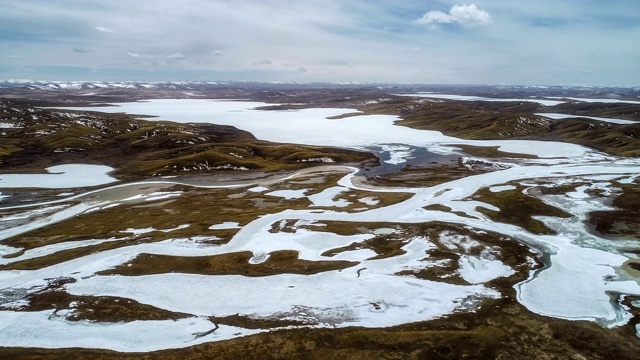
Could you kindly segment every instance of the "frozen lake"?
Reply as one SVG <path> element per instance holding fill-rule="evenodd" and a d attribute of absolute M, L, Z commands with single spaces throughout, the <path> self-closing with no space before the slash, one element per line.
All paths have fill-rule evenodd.
<path fill-rule="evenodd" d="M 531 98 L 492 98 L 475 96 L 457 95 L 444 94 L 426 93 L 413 93 L 411 94 L 396 94 L 401 96 L 420 97 L 436 99 L 458 100 L 463 101 L 480 101 L 503 102 L 535 102 L 547 106 L 552 106 L 567 102 L 560 100 L 554 100 Z"/>
<path fill-rule="evenodd" d="M 598 117 L 586 116 L 566 114 L 556 113 L 536 113 L 535 115 L 543 116 L 552 119 L 556 119 L 579 118 L 584 118 L 596 120 L 606 122 L 618 124 L 632 124 L 639 123 L 636 121 L 629 120 L 610 118 Z"/>
<path fill-rule="evenodd" d="M 403 144 L 425 148 L 431 152 L 448 154 L 452 152 L 451 147 L 459 144 L 481 146 L 499 146 L 501 151 L 534 155 L 544 158 L 573 158 L 583 156 L 593 152 L 582 146 L 558 142 L 495 140 L 490 141 L 466 140 L 446 136 L 437 131 L 419 130 L 393 125 L 400 117 L 389 115 L 378 115 L 354 116 L 333 120 L 327 118 L 358 111 L 354 109 L 334 108 L 316 108 L 296 110 L 279 110 L 271 111 L 255 110 L 256 107 L 271 105 L 266 103 L 241 101 L 189 99 L 181 100 L 162 99 L 142 102 L 116 104 L 118 106 L 93 107 L 89 110 L 114 113 L 123 112 L 130 114 L 144 114 L 156 116 L 158 120 L 168 120 L 183 123 L 211 123 L 223 125 L 231 125 L 250 132 L 259 139 L 276 142 L 354 148 L 360 149 L 374 145 L 387 144 Z M 66 108 L 78 110 L 87 110 L 87 108 Z"/>
<path fill-rule="evenodd" d="M 0 174 L 0 189 L 5 188 L 48 188 L 53 189 L 83 187 L 87 187 L 108 184 L 119 180 L 107 175 L 115 169 L 101 165 L 77 164 L 67 164 L 47 168 L 47 174 Z"/>

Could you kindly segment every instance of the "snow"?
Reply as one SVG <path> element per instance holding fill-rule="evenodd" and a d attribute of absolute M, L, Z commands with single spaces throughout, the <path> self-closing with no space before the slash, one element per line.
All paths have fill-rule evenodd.
<path fill-rule="evenodd" d="M 504 191 L 515 190 L 516 188 L 515 186 L 511 185 L 504 185 L 500 186 L 493 186 L 489 188 L 490 192 L 500 192 Z"/>
<path fill-rule="evenodd" d="M 481 246 L 481 244 L 475 240 L 472 239 L 466 235 L 454 234 L 448 231 L 442 231 L 439 236 L 439 242 L 450 250 L 455 251 L 460 249 L 467 253 L 476 247 Z"/>
<path fill-rule="evenodd" d="M 240 228 L 239 223 L 235 222 L 223 222 L 225 223 L 215 224 L 210 226 L 209 229 L 212 230 L 216 230 L 235 229 Z"/>
<path fill-rule="evenodd" d="M 378 228 L 373 231 L 374 234 L 379 235 L 386 235 L 393 234 L 397 232 L 395 229 L 389 228 Z"/>
<path fill-rule="evenodd" d="M 374 206 L 378 204 L 379 202 L 380 201 L 372 197 L 364 197 L 357 200 L 360 202 L 370 206 Z"/>
<path fill-rule="evenodd" d="M 131 233 L 129 234 L 137 235 L 144 234 L 152 232 L 157 231 L 155 228 L 151 227 L 147 228 L 139 229 L 130 228 L 120 231 L 122 233 Z"/>
<path fill-rule="evenodd" d="M 480 257 L 472 256 L 465 256 L 460 256 L 459 263 L 459 272 L 464 280 L 472 284 L 479 284 L 501 277 L 507 277 L 512 275 L 516 272 L 510 267 L 497 260 L 492 260 Z"/>
<path fill-rule="evenodd" d="M 261 193 L 269 190 L 269 188 L 264 186 L 256 186 L 258 187 L 253 187 L 248 189 L 248 191 L 252 192 Z"/>
<path fill-rule="evenodd" d="M 13 123 L 0 122 L 0 129 L 7 129 L 16 128 L 20 128 L 20 127 Z"/>
<path fill-rule="evenodd" d="M 336 197 L 342 193 L 348 190 L 347 188 L 338 186 L 328 188 L 319 193 L 308 196 L 308 199 L 312 202 L 312 206 L 325 207 L 345 207 L 351 204 L 349 201 L 342 199 L 335 200 Z"/>
<path fill-rule="evenodd" d="M 310 190 L 308 189 L 302 189 L 298 190 L 279 190 L 270 192 L 265 194 L 265 195 L 284 198 L 287 199 L 295 199 L 304 198 L 306 192 Z"/>

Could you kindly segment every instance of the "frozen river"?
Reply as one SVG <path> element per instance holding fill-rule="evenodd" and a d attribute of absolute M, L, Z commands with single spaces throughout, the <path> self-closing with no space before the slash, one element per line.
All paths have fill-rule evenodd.
<path fill-rule="evenodd" d="M 640 294 L 638 280 L 621 272 L 622 264 L 631 258 L 617 244 L 590 234 L 584 224 L 587 213 L 604 207 L 600 199 L 589 196 L 590 190 L 610 191 L 615 181 L 634 182 L 640 162 L 636 159 L 616 158 L 576 145 L 554 142 L 508 140 L 500 141 L 472 141 L 449 137 L 435 131 L 415 130 L 393 124 L 399 118 L 386 115 L 353 116 L 333 121 L 326 118 L 356 111 L 352 109 L 309 109 L 285 111 L 261 111 L 253 108 L 267 104 L 255 102 L 206 100 L 152 100 L 90 110 L 155 115 L 157 119 L 181 122 L 206 122 L 234 126 L 269 141 L 363 149 L 378 146 L 397 164 L 411 157 L 414 147 L 442 154 L 455 153 L 456 145 L 497 146 L 508 152 L 537 155 L 536 159 L 521 159 L 503 170 L 475 175 L 431 187 L 394 189 L 360 187 L 353 180 L 357 169 L 353 169 L 331 188 L 312 196 L 301 192 L 274 193 L 270 196 L 309 198 L 313 204 L 319 203 L 328 209 L 289 210 L 263 216 L 243 226 L 228 244 L 203 249 L 182 238 L 100 252 L 35 271 L 0 271 L 0 289 L 34 289 L 45 284 L 45 279 L 66 276 L 78 279 L 65 287 L 71 294 L 106 295 L 128 298 L 163 309 L 191 314 L 195 317 L 177 321 L 143 321 L 101 324 L 71 323 L 52 316 L 51 312 L 0 312 L 0 340 L 4 346 L 93 347 L 127 351 L 145 351 L 193 345 L 197 343 L 249 335 L 258 331 L 222 325 L 213 337 L 203 337 L 189 343 L 194 334 L 212 327 L 206 317 L 238 314 L 267 318 L 281 314 L 300 320 L 313 314 L 322 326 L 350 326 L 383 327 L 436 318 L 452 312 L 470 298 L 497 298 L 501 294 L 484 283 L 513 273 L 513 269 L 490 256 L 465 256 L 460 259 L 460 274 L 470 285 L 455 285 L 397 275 L 398 271 L 426 266 L 421 260 L 433 245 L 420 236 L 407 239 L 403 255 L 375 260 L 370 250 L 344 252 L 339 259 L 361 263 L 357 267 L 308 275 L 283 274 L 254 278 L 233 275 L 215 276 L 184 274 L 162 274 L 143 276 L 95 276 L 96 272 L 126 263 L 141 253 L 196 256 L 252 251 L 254 264 L 265 260 L 265 255 L 277 250 L 296 250 L 301 260 L 327 260 L 322 254 L 330 249 L 364 241 L 371 236 L 366 234 L 344 236 L 301 228 L 294 232 L 272 232 L 273 226 L 291 220 L 304 225 L 333 220 L 363 223 L 381 222 L 415 224 L 436 221 L 467 226 L 482 231 L 491 231 L 510 236 L 545 254 L 547 266 L 516 286 L 519 301 L 533 312 L 554 317 L 595 321 L 607 327 L 626 323 L 631 315 L 608 295 L 612 293 Z M 571 179 L 583 183 L 579 191 L 562 196 L 544 196 L 542 200 L 573 215 L 570 219 L 539 218 L 558 234 L 538 236 L 514 225 L 491 221 L 476 210 L 481 203 L 468 199 L 482 188 L 511 189 L 505 184 L 523 184 L 532 187 L 565 183 Z M 342 203 L 333 199 L 338 193 L 357 190 L 412 193 L 410 198 L 397 204 L 356 212 L 341 212 Z M 96 203 L 83 203 L 39 218 L 42 226 L 88 211 L 99 211 L 127 199 L 113 199 Z M 3 264 L 67 249 L 60 247 L 33 249 L 14 259 L 3 259 Z M 0 229 L 0 238 L 25 232 L 34 227 Z M 430 205 L 446 205 L 451 211 L 425 210 Z M 158 200 L 181 195 L 177 193 L 157 194 Z M 20 249 L 1 249 L 6 255 Z M 268 186 L 255 190 L 267 192 Z M 236 301 L 239 293 L 244 301 Z"/>

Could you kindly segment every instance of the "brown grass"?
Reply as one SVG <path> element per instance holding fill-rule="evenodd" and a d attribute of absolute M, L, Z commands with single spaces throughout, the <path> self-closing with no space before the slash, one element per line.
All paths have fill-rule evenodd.
<path fill-rule="evenodd" d="M 141 254 L 129 263 L 123 264 L 113 269 L 99 272 L 98 275 L 118 275 L 135 276 L 168 273 L 181 273 L 211 275 L 238 275 L 256 277 L 288 273 L 309 275 L 327 271 L 343 269 L 357 265 L 359 262 L 341 261 L 313 261 L 298 259 L 298 251 L 286 250 L 271 252 L 267 260 L 259 264 L 252 264 L 248 262 L 253 256 L 252 252 L 247 251 L 208 256 L 185 257 L 165 255 Z"/>

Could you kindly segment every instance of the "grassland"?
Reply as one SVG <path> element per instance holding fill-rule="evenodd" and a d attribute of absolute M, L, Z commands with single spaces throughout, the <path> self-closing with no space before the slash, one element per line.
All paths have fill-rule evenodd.
<path fill-rule="evenodd" d="M 590 213 L 589 221 L 595 231 L 599 234 L 606 236 L 617 238 L 622 238 L 633 237 L 640 240 L 640 189 L 637 182 L 630 184 L 625 184 L 617 183 L 615 186 L 621 190 L 614 196 L 611 205 L 616 209 L 612 211 L 598 211 Z"/>
<path fill-rule="evenodd" d="M 179 124 L 171 122 L 140 120 L 124 114 L 105 114 L 88 111 L 76 112 L 37 108 L 27 103 L 16 101 L 1 101 L 0 106 L 0 121 L 12 125 L 1 132 L 0 162 L 3 171 L 40 171 L 49 166 L 66 163 L 90 163 L 108 165 L 116 169 L 115 176 L 124 180 L 153 176 L 242 170 L 277 171 L 297 169 L 319 164 L 316 159 L 330 159 L 334 162 L 355 164 L 363 162 L 376 163 L 377 159 L 372 154 L 336 148 L 271 143 L 258 140 L 249 133 L 230 126 L 207 124 Z"/>
<path fill-rule="evenodd" d="M 181 193 L 177 198 L 150 203 L 142 200 L 130 202 L 114 207 L 95 212 L 85 213 L 57 223 L 3 240 L 4 245 L 24 249 L 10 258 L 18 256 L 26 251 L 45 246 L 67 242 L 75 242 L 92 239 L 118 239 L 96 245 L 75 248 L 57 252 L 51 255 L 23 260 L 0 266 L 0 270 L 34 270 L 98 252 L 140 244 L 160 241 L 175 238 L 205 237 L 211 239 L 202 241 L 211 245 L 225 244 L 239 229 L 208 229 L 212 225 L 227 222 L 237 222 L 242 226 L 266 214 L 271 214 L 290 209 L 307 209 L 311 204 L 307 198 L 289 199 L 248 191 L 246 186 L 236 189 L 208 189 L 167 183 L 164 188 L 156 186 L 134 187 L 139 191 L 151 192 L 161 190 Z M 340 194 L 338 198 L 350 199 L 353 204 L 343 208 L 343 211 L 360 211 L 364 208 L 372 209 L 390 205 L 407 199 L 411 195 L 406 193 L 375 193 L 354 190 Z M 320 172 L 312 172 L 300 177 L 272 185 L 270 190 L 284 190 L 309 189 L 308 195 L 320 192 L 332 186 L 344 173 L 332 171 L 330 173 Z M 142 229 L 151 228 L 156 230 L 140 234 L 127 234 L 122 231 L 128 229 Z M 363 197 L 369 197 L 378 203 L 369 205 L 355 201 Z M 113 195 L 94 194 L 86 200 L 92 201 Z M 306 183 L 305 178 L 314 180 L 312 188 Z M 170 231 L 162 231 L 167 229 L 177 229 Z M 202 259 L 204 263 L 211 259 Z"/>
<path fill-rule="evenodd" d="M 583 103 L 567 103 L 554 106 L 545 106 L 532 102 L 502 102 L 435 100 L 414 100 L 403 98 L 391 98 L 381 103 L 362 105 L 357 108 L 367 114 L 395 114 L 403 119 L 396 124 L 413 128 L 440 131 L 446 135 L 475 140 L 508 139 L 526 139 L 548 141 L 560 141 L 582 145 L 614 155 L 634 157 L 640 155 L 640 124 L 614 124 L 591 119 L 579 118 L 580 115 L 589 116 L 609 117 L 640 121 L 640 105 L 633 104 Z M 549 112 L 575 114 L 576 118 L 553 120 L 534 114 L 540 112 Z"/>
<path fill-rule="evenodd" d="M 472 196 L 473 199 L 493 205 L 500 209 L 498 211 L 488 209 L 484 207 L 478 207 L 476 210 L 482 213 L 494 221 L 508 223 L 519 226 L 533 233 L 540 234 L 554 234 L 555 232 L 547 227 L 540 221 L 533 218 L 533 216 L 552 216 L 564 218 L 569 218 L 571 215 L 559 209 L 553 207 L 534 197 L 525 194 L 521 191 L 525 188 L 517 184 L 516 189 L 497 192 L 492 192 L 487 188 L 482 189 Z"/>

